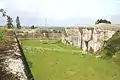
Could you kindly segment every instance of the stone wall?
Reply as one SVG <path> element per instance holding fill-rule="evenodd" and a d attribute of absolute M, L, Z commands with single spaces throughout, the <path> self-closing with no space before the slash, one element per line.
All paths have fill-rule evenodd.
<path fill-rule="evenodd" d="M 62 42 L 68 45 L 74 46 L 79 48 L 85 51 L 94 52 L 95 52 L 100 49 L 101 49 L 101 48 L 107 40 L 111 38 L 114 33 L 119 29 L 120 29 L 120 25 L 110 24 L 99 24 L 97 25 L 88 25 L 82 26 L 84 25 L 80 26 L 72 26 L 65 28 L 55 30 L 53 29 L 43 29 L 45 30 L 39 29 L 20 29 L 16 30 L 17 34 L 17 36 L 20 40 L 20 38 L 25 39 L 61 39 Z"/>
<path fill-rule="evenodd" d="M 80 48 L 85 51 L 94 52 L 95 52 L 100 49 L 101 49 L 101 48 L 104 44 L 104 42 L 111 38 L 114 33 L 119 29 L 119 24 L 115 29 L 116 24 L 115 26 L 111 24 L 108 25 L 107 23 L 107 29 L 105 26 L 106 24 L 98 24 L 100 25 L 86 26 L 80 26 L 74 27 L 76 26 L 72 27 L 69 27 L 65 29 L 65 31 L 66 35 L 63 34 L 62 37 L 62 42 L 66 44 Z M 103 26 L 105 27 L 102 27 Z"/>
<path fill-rule="evenodd" d="M 43 29 L 45 30 L 41 29 L 16 29 L 17 37 L 20 39 L 57 39 L 61 38 L 61 31 L 57 30 L 49 29 Z"/>
<path fill-rule="evenodd" d="M 34 79 L 31 72 L 26 59 L 24 55 L 23 51 L 20 44 L 19 43 L 19 42 L 15 33 L 13 29 L 7 29 L 6 32 L 5 36 L 4 43 L 3 47 L 0 48 L 0 66 L 1 64 L 0 71 L 0 80 L 34 80 Z"/>
<path fill-rule="evenodd" d="M 34 78 L 31 71 L 29 66 L 28 63 L 28 62 L 24 54 L 24 52 L 20 43 L 16 34 L 17 33 L 14 33 L 16 41 L 17 41 L 17 46 L 20 52 L 22 63 L 24 66 L 24 71 L 27 77 L 27 80 L 34 80 Z"/>

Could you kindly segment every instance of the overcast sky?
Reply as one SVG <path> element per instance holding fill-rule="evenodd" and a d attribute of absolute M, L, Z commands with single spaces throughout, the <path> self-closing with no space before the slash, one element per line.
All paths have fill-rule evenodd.
<path fill-rule="evenodd" d="M 0 0 L 0 8 L 4 8 L 7 13 L 8 14 L 13 17 L 14 22 L 17 15 L 18 17 L 19 15 L 22 26 L 23 25 L 33 25 L 40 26 L 40 25 L 44 26 L 45 24 L 45 18 L 47 18 L 47 26 L 66 26 L 70 25 L 85 24 L 94 24 L 94 23 L 97 19 L 104 18 L 109 20 L 113 23 L 115 24 L 119 24 L 120 22 L 120 0 Z M 4 19 L 3 19 L 0 14 L 0 25 L 4 23 Z"/>

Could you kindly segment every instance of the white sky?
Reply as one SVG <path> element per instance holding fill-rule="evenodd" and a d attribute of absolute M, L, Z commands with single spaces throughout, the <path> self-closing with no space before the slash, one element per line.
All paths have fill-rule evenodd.
<path fill-rule="evenodd" d="M 0 8 L 4 8 L 8 14 L 12 16 L 15 21 L 16 16 L 19 16 L 21 21 L 21 24 L 26 25 L 30 25 L 34 24 L 39 25 L 44 25 L 44 18 L 47 18 L 47 25 L 50 26 L 63 26 L 67 25 L 82 24 L 94 24 L 94 23 L 97 19 L 104 18 L 105 18 L 112 21 L 114 23 L 119 23 L 120 21 L 120 9 L 119 11 L 120 5 L 120 0 L 0 0 Z M 0 21 L 1 22 L 0 25 L 2 22 Z"/>

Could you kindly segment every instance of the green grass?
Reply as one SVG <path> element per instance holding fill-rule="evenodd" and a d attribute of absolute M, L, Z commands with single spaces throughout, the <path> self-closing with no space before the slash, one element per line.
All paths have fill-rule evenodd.
<path fill-rule="evenodd" d="M 90 55 L 86 55 L 81 53 L 83 52 L 78 49 L 74 48 L 73 48 L 69 46 L 63 44 L 58 41 L 54 40 L 50 41 L 51 40 L 42 40 L 44 41 L 36 40 L 24 40 L 23 39 L 22 44 L 24 51 L 26 57 L 29 63 L 30 61 L 31 65 L 31 68 L 33 75 L 35 79 L 36 80 L 119 80 L 120 78 L 120 71 L 118 66 L 110 61 L 102 59 L 96 58 L 94 56 Z"/>
<path fill-rule="evenodd" d="M 3 28 L 0 28 L 0 43 L 2 43 L 4 39 L 5 31 Z"/>

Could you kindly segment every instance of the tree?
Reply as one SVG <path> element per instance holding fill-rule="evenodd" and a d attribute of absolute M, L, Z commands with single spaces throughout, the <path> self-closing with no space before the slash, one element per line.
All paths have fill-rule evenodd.
<path fill-rule="evenodd" d="M 9 16 L 7 16 L 7 28 L 13 28 L 13 24 L 12 23 L 13 21 L 11 17 Z"/>
<path fill-rule="evenodd" d="M 13 28 L 13 24 L 12 23 L 13 21 L 11 17 L 7 15 L 5 11 L 3 10 L 5 9 L 0 9 L 0 11 L 2 14 L 2 16 L 7 18 L 7 28 Z"/>
<path fill-rule="evenodd" d="M 111 22 L 105 19 L 99 19 L 94 23 L 97 24 L 102 23 L 111 24 Z"/>
<path fill-rule="evenodd" d="M 7 16 L 6 15 L 6 11 L 5 13 L 4 9 L 0 9 L 0 13 L 1 12 L 3 17 Z"/>
<path fill-rule="evenodd" d="M 20 21 L 18 16 L 17 15 L 16 22 L 17 29 L 21 29 Z"/>
<path fill-rule="evenodd" d="M 35 28 L 33 24 L 31 27 L 31 29 L 34 29 Z"/>

